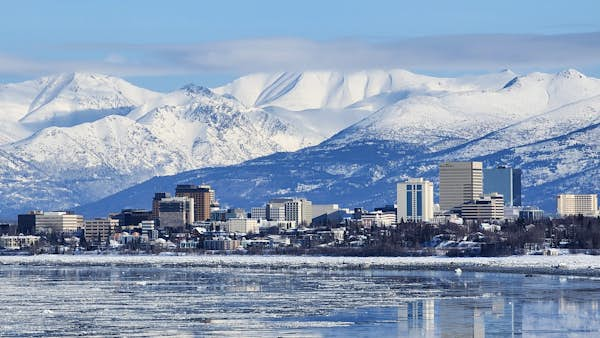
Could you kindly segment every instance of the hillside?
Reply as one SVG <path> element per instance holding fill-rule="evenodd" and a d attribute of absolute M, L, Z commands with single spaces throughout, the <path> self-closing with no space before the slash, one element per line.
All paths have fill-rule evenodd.
<path fill-rule="evenodd" d="M 505 164 L 523 168 L 524 202 L 553 212 L 555 195 L 560 192 L 591 193 L 600 190 L 600 183 L 597 179 L 600 168 L 600 91 L 599 80 L 586 77 L 573 69 L 555 74 L 535 73 L 517 77 L 496 89 L 416 96 L 401 100 L 374 113 L 316 146 L 285 154 L 276 154 L 228 167 L 202 169 L 167 177 L 156 178 L 81 209 L 85 213 L 104 212 L 123 205 L 146 207 L 153 191 L 171 191 L 176 184 L 205 182 L 214 186 L 221 201 L 229 205 L 248 207 L 262 205 L 268 198 L 295 195 L 304 196 L 318 203 L 337 203 L 349 207 L 372 207 L 394 202 L 395 182 L 414 176 L 423 176 L 437 183 L 437 165 L 447 160 L 482 160 L 487 167 Z"/>

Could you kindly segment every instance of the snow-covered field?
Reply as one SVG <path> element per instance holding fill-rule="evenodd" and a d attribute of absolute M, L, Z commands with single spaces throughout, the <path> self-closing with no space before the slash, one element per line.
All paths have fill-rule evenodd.
<path fill-rule="evenodd" d="M 593 276 L 600 276 L 600 257 L 587 255 L 534 256 L 484 257 L 457 258 L 441 257 L 342 257 L 320 256 L 261 256 L 239 255 L 196 255 L 174 256 L 141 255 L 137 256 L 127 255 L 38 255 L 34 256 L 0 256 L 0 265 L 104 265 L 127 266 L 192 267 L 227 267 L 289 269 L 317 268 L 322 269 L 400 269 L 453 270 L 459 268 L 465 271 L 486 271 L 524 273 L 580 275 Z"/>

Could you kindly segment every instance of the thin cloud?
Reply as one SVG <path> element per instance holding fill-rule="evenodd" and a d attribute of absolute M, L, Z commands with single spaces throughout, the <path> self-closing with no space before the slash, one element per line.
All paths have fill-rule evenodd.
<path fill-rule="evenodd" d="M 48 60 L 23 58 L 8 54 L 0 54 L 0 74 L 23 75 L 72 71 L 86 71 L 99 72 L 122 76 L 154 76 L 211 73 L 241 74 L 253 72 L 292 71 L 311 69 L 351 70 L 381 68 L 401 68 L 430 72 L 467 72 L 496 70 L 500 68 L 527 69 L 544 69 L 596 67 L 600 65 L 600 32 L 554 35 L 471 35 L 426 37 L 378 42 L 350 39 L 330 41 L 318 41 L 290 38 L 257 39 L 222 41 L 191 45 L 122 45 L 70 46 L 74 50 L 95 50 L 99 55 L 97 59 L 74 59 Z"/>

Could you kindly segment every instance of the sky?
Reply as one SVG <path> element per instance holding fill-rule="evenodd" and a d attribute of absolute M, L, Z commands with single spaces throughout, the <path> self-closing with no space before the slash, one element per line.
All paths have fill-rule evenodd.
<path fill-rule="evenodd" d="M 600 1 L 459 1 L 312 1 L 230 0 L 208 1 L 67 0 L 57 1 L 5 0 L 0 11 L 0 83 L 13 82 L 61 72 L 98 72 L 122 77 L 137 85 L 160 91 L 174 90 L 188 83 L 214 87 L 246 74 L 256 72 L 296 71 L 321 69 L 347 71 L 381 68 L 403 68 L 414 72 L 442 76 L 456 76 L 498 71 L 508 68 L 520 73 L 535 71 L 553 72 L 568 68 L 575 68 L 590 76 L 600 77 Z"/>

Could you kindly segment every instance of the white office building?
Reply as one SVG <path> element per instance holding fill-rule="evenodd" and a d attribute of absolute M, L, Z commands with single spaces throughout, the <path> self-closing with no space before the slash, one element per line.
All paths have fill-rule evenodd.
<path fill-rule="evenodd" d="M 561 216 L 579 215 L 590 216 L 594 216 L 598 215 L 598 203 L 597 194 L 561 194 L 557 196 L 557 214 Z"/>
<path fill-rule="evenodd" d="M 265 207 L 252 207 L 251 210 L 250 215 L 252 219 L 257 219 L 266 220 L 267 218 L 267 208 Z"/>
<path fill-rule="evenodd" d="M 439 188 L 440 208 L 447 211 L 460 209 L 462 204 L 477 199 L 483 192 L 483 176 L 482 172 L 483 168 L 482 162 L 447 162 L 441 164 L 439 168 Z"/>
<path fill-rule="evenodd" d="M 360 220 L 364 227 L 384 227 L 391 226 L 397 223 L 397 213 L 392 211 L 388 211 L 384 212 L 380 210 L 377 211 L 361 213 Z"/>
<path fill-rule="evenodd" d="M 0 248 L 12 250 L 17 250 L 26 248 L 34 246 L 39 243 L 40 237 L 38 236 L 27 235 L 9 236 L 5 235 L 0 237 Z"/>
<path fill-rule="evenodd" d="M 82 215 L 78 215 L 62 211 L 56 211 L 52 212 L 46 212 L 35 215 L 35 225 L 36 231 L 44 233 L 73 233 L 83 228 L 84 224 L 84 219 Z"/>
<path fill-rule="evenodd" d="M 301 198 L 279 198 L 277 199 L 273 199 L 267 204 L 268 220 L 276 220 L 295 221 L 299 224 L 304 224 L 309 225 L 312 220 L 312 205 L 311 201 Z M 283 219 L 281 213 L 282 209 L 283 211 Z"/>
<path fill-rule="evenodd" d="M 231 218 L 226 221 L 226 231 L 232 233 L 245 233 L 243 234 L 252 233 L 258 233 L 260 225 L 261 224 L 259 220 L 251 218 Z"/>
<path fill-rule="evenodd" d="M 397 219 L 399 223 L 402 219 L 406 222 L 428 222 L 433 220 L 434 212 L 433 187 L 433 183 L 422 178 L 417 178 L 402 182 L 397 184 Z"/>
<path fill-rule="evenodd" d="M 268 203 L 266 206 L 266 216 L 268 220 L 277 221 L 284 221 L 285 219 L 285 212 L 284 203 L 276 202 L 271 202 L 273 203 Z"/>

